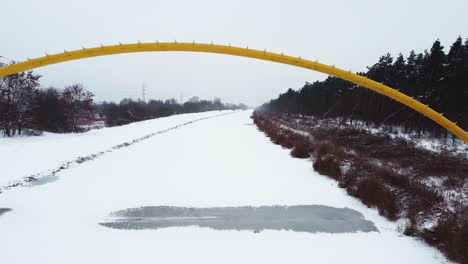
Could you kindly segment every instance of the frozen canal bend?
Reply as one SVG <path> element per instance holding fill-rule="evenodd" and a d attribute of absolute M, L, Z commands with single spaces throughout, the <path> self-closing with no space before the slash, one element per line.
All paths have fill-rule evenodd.
<path fill-rule="evenodd" d="M 401 236 L 396 224 L 389 222 L 347 194 L 332 180 L 313 171 L 310 161 L 291 158 L 288 151 L 274 144 L 251 123 L 250 110 L 201 120 L 147 138 L 135 144 L 105 153 L 95 159 L 72 166 L 57 173 L 52 180 L 45 179 L 39 184 L 12 188 L 0 194 L 0 258 L 3 263 L 429 263 L 448 263 L 437 251 L 412 238 Z M 152 132 L 160 131 L 197 119 L 219 115 L 219 111 L 150 120 L 125 127 L 106 129 L 81 135 L 59 136 L 49 135 L 31 139 L 8 142 L 8 148 L 21 143 L 21 151 L 38 153 L 39 146 L 50 146 L 37 155 L 25 156 L 25 165 L 10 163 L 1 166 L 9 166 L 12 172 L 21 171 L 30 162 L 39 168 L 36 161 L 42 158 L 55 166 L 60 165 L 67 154 L 77 145 L 83 153 L 92 154 L 102 146 L 104 152 L 109 147 Z M 286 220 L 272 223 L 271 217 L 278 215 Z M 118 228 L 123 221 L 131 222 L 130 228 Z M 326 222 L 338 228 L 340 232 L 331 232 Z M 302 216 L 298 208 L 310 208 Z M 296 210 L 293 215 L 285 213 L 292 208 Z M 311 222 L 317 223 L 307 229 Z M 108 141 L 109 146 L 101 145 Z"/>

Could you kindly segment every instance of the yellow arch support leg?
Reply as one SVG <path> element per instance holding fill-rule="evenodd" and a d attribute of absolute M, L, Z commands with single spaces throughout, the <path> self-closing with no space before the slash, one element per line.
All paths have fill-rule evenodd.
<path fill-rule="evenodd" d="M 0 69 L 0 78 L 16 73 L 58 63 L 86 58 L 116 54 L 141 52 L 174 51 L 199 52 L 224 54 L 252 58 L 295 66 L 308 69 L 337 77 L 354 83 L 367 88 L 384 95 L 407 106 L 428 117 L 446 129 L 466 143 L 468 143 L 468 133 L 451 121 L 429 107 L 410 97 L 392 88 L 362 76 L 328 65 L 300 58 L 260 50 L 213 44 L 173 42 L 158 42 L 154 43 L 121 44 L 117 45 L 99 47 L 72 51 L 49 55 L 6 66 Z"/>

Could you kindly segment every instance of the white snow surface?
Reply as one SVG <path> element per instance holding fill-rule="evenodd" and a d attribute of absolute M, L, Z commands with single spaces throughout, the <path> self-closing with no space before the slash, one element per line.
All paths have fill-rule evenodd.
<path fill-rule="evenodd" d="M 195 122 L 157 135 L 133 145 L 107 153 L 96 159 L 59 172 L 57 181 L 38 186 L 21 186 L 4 191 L 0 196 L 0 208 L 9 208 L 13 210 L 0 216 L 0 258 L 3 263 L 238 263 L 450 263 L 435 249 L 414 238 L 402 236 L 398 230 L 397 224 L 380 217 L 375 209 L 368 208 L 338 187 L 335 181 L 315 172 L 310 161 L 292 158 L 287 150 L 275 145 L 252 124 L 251 111 L 241 111 Z M 248 231 L 218 231 L 207 228 L 189 227 L 176 227 L 154 230 L 115 230 L 97 224 L 108 219 L 110 212 L 136 207 L 157 205 L 195 207 L 283 205 L 326 205 L 340 208 L 347 207 L 361 212 L 366 219 L 374 222 L 380 232 L 331 234 L 265 230 L 259 233 Z M 157 119 L 114 128 L 101 129 L 82 134 L 68 135 L 49 134 L 37 137 L 0 140 L 1 179 L 3 183 L 58 166 L 61 162 L 109 148 L 114 145 L 192 120 L 221 114 L 218 112 L 205 112 Z"/>
<path fill-rule="evenodd" d="M 174 115 L 174 116 L 139 122 L 117 127 L 92 130 L 86 133 L 64 134 L 45 133 L 41 136 L 21 137 L 10 138 L 0 137 L 0 162 L 9 166 L 2 166 L 0 177 L 0 187 L 4 186 L 9 183 L 14 182 L 30 175 L 47 171 L 56 167 L 65 162 L 84 156 L 101 151 L 106 151 L 114 146 L 149 134 L 155 132 L 167 129 L 183 123 L 198 119 L 232 112 L 230 111 L 213 111 L 193 114 Z"/>

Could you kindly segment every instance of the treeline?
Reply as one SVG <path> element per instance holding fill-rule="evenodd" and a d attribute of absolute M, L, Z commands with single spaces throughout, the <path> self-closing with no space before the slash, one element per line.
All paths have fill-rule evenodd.
<path fill-rule="evenodd" d="M 164 100 L 151 100 L 147 102 L 139 100 L 125 99 L 118 103 L 111 102 L 95 103 L 93 99 L 94 95 L 80 84 L 66 86 L 62 89 L 53 88 L 41 89 L 39 80 L 41 76 L 31 71 L 6 76 L 0 79 L 0 135 L 10 137 L 25 134 L 35 134 L 45 131 L 58 133 L 81 132 L 86 130 L 98 122 L 104 120 L 107 126 L 113 126 L 127 124 L 132 122 L 184 113 L 190 113 L 215 110 L 246 109 L 246 105 L 240 104 L 236 105 L 224 103 L 219 98 L 212 100 L 201 100 L 197 97 L 191 98 L 188 102 L 180 104 L 174 99 Z M 5 66 L 1 62 L 0 67 Z"/>
<path fill-rule="evenodd" d="M 466 130 L 468 129 L 468 38 L 464 43 L 460 36 L 452 45 L 446 55 L 439 40 L 435 41 L 429 51 L 426 50 L 422 53 L 411 52 L 407 58 L 400 54 L 395 58 L 388 53 L 380 58 L 378 62 L 368 68 L 366 72 L 357 73 L 395 88 L 440 112 Z M 418 136 L 424 133 L 436 138 L 447 137 L 449 133 L 433 121 L 407 107 L 373 91 L 334 77 L 329 77 L 324 81 L 317 81 L 313 83 L 307 83 L 298 91 L 290 90 L 264 105 L 260 109 L 271 111 L 302 114 L 320 117 L 339 117 L 351 122 L 358 120 L 364 121 L 366 125 L 377 125 L 398 126 L 404 128 L 406 132 L 417 132 Z"/>
<path fill-rule="evenodd" d="M 31 71 L 6 76 L 8 77 L 0 78 L 0 133 L 9 137 L 23 134 L 38 133 L 39 131 L 62 132 L 76 132 L 80 131 L 83 125 L 93 120 L 94 114 L 94 109 L 93 94 L 85 89 L 82 85 L 78 84 L 67 86 L 61 90 L 53 88 L 45 89 L 39 89 L 40 84 L 39 80 L 41 76 Z"/>
<path fill-rule="evenodd" d="M 119 102 L 121 103 L 105 102 L 97 105 L 97 110 L 100 116 L 105 119 L 106 126 L 116 126 L 144 120 L 168 116 L 176 114 L 189 113 L 218 110 L 224 110 L 247 109 L 247 105 L 241 104 L 236 105 L 232 104 L 222 103 L 221 99 L 217 98 L 212 101 L 210 100 L 201 100 L 197 97 L 192 97 L 189 101 L 182 104 L 178 103 L 175 99 L 169 99 L 164 101 L 160 100 L 150 100 L 147 102 L 140 100 L 124 99 Z"/>

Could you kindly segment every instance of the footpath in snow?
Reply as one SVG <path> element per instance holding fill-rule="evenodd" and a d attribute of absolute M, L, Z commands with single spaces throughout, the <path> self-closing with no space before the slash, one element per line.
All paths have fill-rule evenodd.
<path fill-rule="evenodd" d="M 96 159 L 81 163 L 58 172 L 54 181 L 42 181 L 12 188 L 0 194 L 0 258 L 3 263 L 266 263 L 449 263 L 439 252 L 414 238 L 401 236 L 397 225 L 379 216 L 376 210 L 368 208 L 339 188 L 336 182 L 313 171 L 310 161 L 291 158 L 288 151 L 274 144 L 254 126 L 250 118 L 251 110 L 222 115 L 227 112 L 212 112 L 168 117 L 75 135 L 49 135 L 34 138 L 0 139 L 2 166 L 9 173 L 0 176 L 2 183 L 18 180 L 27 175 L 52 169 L 64 162 L 110 149 L 117 145 L 160 131 L 167 130 L 125 147 L 108 152 Z M 329 217 L 339 232 L 333 232 L 323 227 L 309 230 L 302 226 L 285 229 L 283 223 L 264 216 L 278 215 L 284 218 L 284 210 L 309 208 L 306 215 L 296 211 L 291 216 L 318 218 L 318 223 Z M 116 217 L 126 217 L 143 228 L 118 229 L 102 223 L 112 223 Z M 158 225 L 158 229 L 146 228 L 148 222 L 155 223 L 160 216 L 174 218 L 183 224 Z M 244 224 L 228 228 L 219 226 L 220 217 L 248 220 Z M 264 228 L 258 225 L 259 217 L 269 220 L 276 228 Z M 349 229 L 339 230 L 340 223 L 350 226 L 350 217 L 356 225 Z M 184 123 L 188 124 L 175 129 L 166 130 Z"/>

